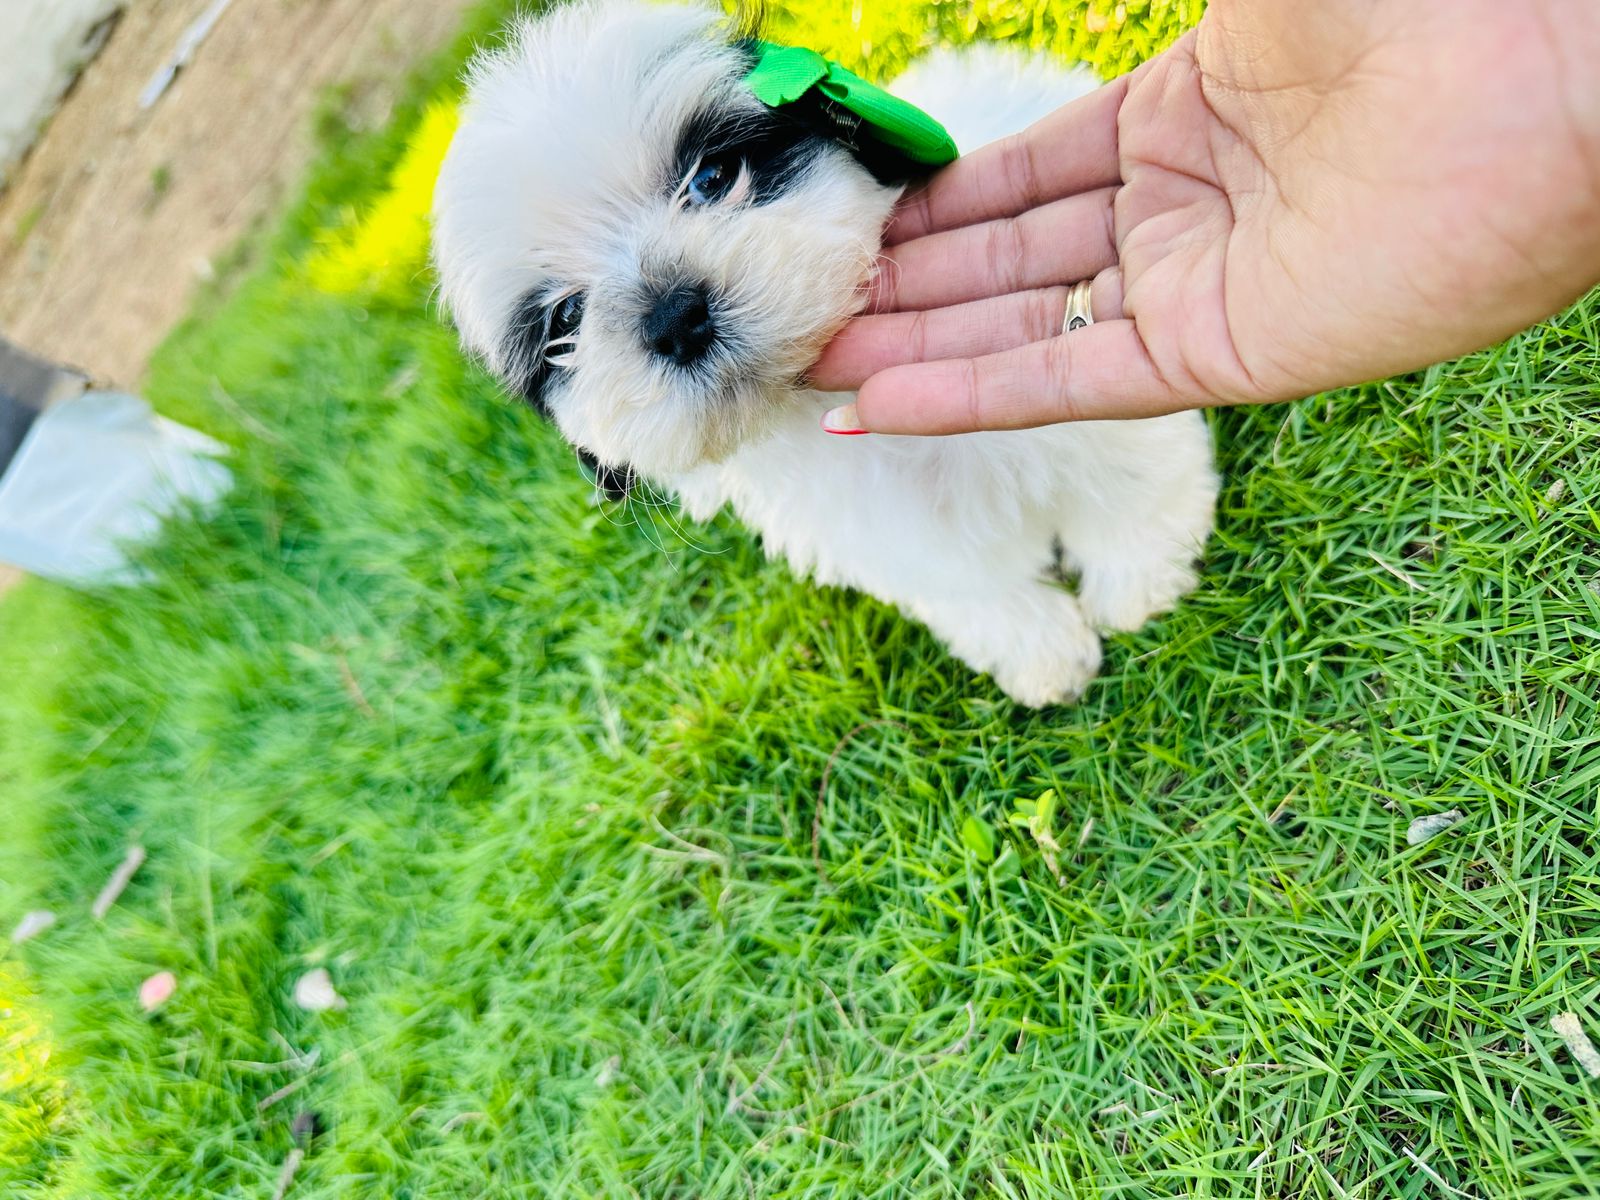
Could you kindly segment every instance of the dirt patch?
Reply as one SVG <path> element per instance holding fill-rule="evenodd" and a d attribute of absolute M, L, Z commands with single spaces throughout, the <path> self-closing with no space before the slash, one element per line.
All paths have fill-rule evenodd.
<path fill-rule="evenodd" d="M 84 74 L 0 200 L 0 328 L 16 343 L 43 356 L 79 367 L 104 384 L 135 385 L 154 346 L 187 310 L 195 286 L 214 272 L 217 258 L 291 196 L 312 153 L 311 116 L 330 84 L 343 87 L 360 122 L 373 128 L 385 122 L 406 69 L 449 39 L 472 0 L 235 0 L 163 97 L 149 111 L 140 111 L 138 97 L 210 0 L 134 0 L 100 55 Z"/>

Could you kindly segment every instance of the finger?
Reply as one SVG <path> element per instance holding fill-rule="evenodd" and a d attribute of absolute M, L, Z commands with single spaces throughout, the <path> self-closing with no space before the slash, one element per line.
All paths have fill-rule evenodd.
<path fill-rule="evenodd" d="M 1096 275 L 1091 283 L 1091 312 L 1096 322 L 1120 320 L 1125 316 L 1123 305 L 1124 293 L 1121 266 L 1110 266 Z"/>
<path fill-rule="evenodd" d="M 1062 334 L 1069 288 L 1051 287 L 933 310 L 866 316 L 849 323 L 832 342 L 807 377 L 812 385 L 824 391 L 856 390 L 868 378 L 892 366 L 940 359 L 977 357 L 1005 351 Z M 1122 318 L 1120 273 L 1113 267 L 1098 274 L 1091 288 L 1091 310 L 1096 322 Z"/>
<path fill-rule="evenodd" d="M 1059 334 L 1064 323 L 1068 288 L 1054 287 L 944 308 L 863 317 L 852 322 L 832 341 L 808 376 L 811 384 L 825 391 L 856 389 L 868 378 L 892 366 L 937 359 L 973 357 L 1008 350 Z"/>
<path fill-rule="evenodd" d="M 938 307 L 1090 278 L 1116 261 L 1113 225 L 1114 188 L 1104 188 L 1049 203 L 1020 215 L 972 225 L 902 243 L 884 252 L 874 276 L 869 308 L 878 312 Z"/>
<path fill-rule="evenodd" d="M 885 244 L 892 244 L 977 222 L 1012 216 L 1051 200 L 1119 183 L 1117 115 L 1128 88 L 1126 77 L 1105 85 L 1044 118 L 1022 132 L 979 149 L 959 159 L 903 199 L 886 232 Z"/>
<path fill-rule="evenodd" d="M 868 379 L 856 397 L 856 414 L 861 428 L 878 433 L 942 434 L 1023 428 L 1064 421 L 1150 417 L 1200 404 L 1180 394 L 1158 373 L 1131 320 L 1115 320 L 995 355 L 892 367 Z"/>

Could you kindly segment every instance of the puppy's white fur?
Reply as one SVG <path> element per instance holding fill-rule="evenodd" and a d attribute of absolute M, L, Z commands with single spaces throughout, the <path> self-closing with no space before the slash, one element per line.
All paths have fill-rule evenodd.
<path fill-rule="evenodd" d="M 926 623 L 957 655 L 1025 705 L 1075 698 L 1100 666 L 1099 629 L 1134 630 L 1195 585 L 1194 560 L 1210 531 L 1216 487 L 1206 426 L 1198 414 L 941 438 L 837 437 L 821 432 L 819 414 L 849 397 L 817 393 L 797 382 L 832 335 L 855 312 L 899 188 L 880 186 L 843 146 L 818 140 L 787 168 L 781 189 L 756 203 L 745 175 L 721 203 L 688 204 L 677 151 L 684 129 L 708 112 L 764 112 L 742 81 L 748 65 L 711 9 L 590 0 L 520 24 L 506 48 L 480 57 L 435 196 L 434 246 L 445 299 L 466 344 L 513 384 L 527 370 L 528 298 L 586 297 L 575 339 L 548 349 L 538 397 L 570 440 L 607 464 L 625 465 L 677 493 L 691 516 L 706 520 L 727 503 L 797 570 L 823 583 L 859 587 Z M 892 88 L 943 120 L 965 149 L 1013 132 L 1094 86 L 1088 77 L 992 48 L 925 58 Z M 685 279 L 703 284 L 711 293 L 718 340 L 706 360 L 687 369 L 652 352 L 640 329 L 654 301 Z M 1075 597 L 1049 574 L 1057 554 L 1080 579 Z"/>

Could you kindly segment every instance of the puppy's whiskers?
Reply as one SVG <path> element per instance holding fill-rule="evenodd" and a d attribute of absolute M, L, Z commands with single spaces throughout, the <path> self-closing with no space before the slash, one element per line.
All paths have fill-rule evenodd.
<path fill-rule="evenodd" d="M 597 477 L 592 486 L 593 502 L 607 523 L 617 529 L 636 528 L 675 572 L 681 572 L 681 564 L 661 535 L 660 527 L 663 522 L 672 537 L 686 549 L 702 554 L 723 554 L 723 550 L 715 550 L 694 540 L 677 517 L 678 506 L 674 498 L 664 495 L 642 477 L 634 476 L 632 484 L 618 501 L 610 496 Z M 644 512 L 649 514 L 649 521 L 641 519 Z"/>

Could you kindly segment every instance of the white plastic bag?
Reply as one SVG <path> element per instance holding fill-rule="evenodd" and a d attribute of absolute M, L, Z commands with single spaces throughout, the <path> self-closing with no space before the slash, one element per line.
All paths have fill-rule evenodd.
<path fill-rule="evenodd" d="M 186 499 L 206 507 L 231 488 L 231 473 L 216 460 L 227 448 L 207 436 L 155 414 L 145 400 L 128 394 L 92 391 L 47 407 L 36 419 L 0 481 L 0 559 L 38 575 L 70 583 L 129 583 L 139 581 L 120 547 L 156 534 L 163 518 Z"/>

